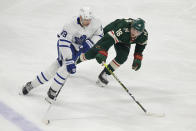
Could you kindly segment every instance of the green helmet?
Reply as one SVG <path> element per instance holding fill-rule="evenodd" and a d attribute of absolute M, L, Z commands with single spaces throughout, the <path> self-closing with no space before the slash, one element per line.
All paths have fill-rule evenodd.
<path fill-rule="evenodd" d="M 131 25 L 132 27 L 141 32 L 143 32 L 145 28 L 145 21 L 143 19 L 139 18 L 138 18 L 134 20 L 133 21 Z"/>

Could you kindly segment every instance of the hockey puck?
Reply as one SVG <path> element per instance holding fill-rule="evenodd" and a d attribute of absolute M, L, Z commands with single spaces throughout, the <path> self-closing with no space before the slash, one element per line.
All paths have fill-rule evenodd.
<path fill-rule="evenodd" d="M 50 120 L 43 120 L 43 123 L 47 125 L 50 124 Z"/>

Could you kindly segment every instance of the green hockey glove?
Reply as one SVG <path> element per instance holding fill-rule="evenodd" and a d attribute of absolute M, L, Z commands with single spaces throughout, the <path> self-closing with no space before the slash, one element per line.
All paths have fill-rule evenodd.
<path fill-rule="evenodd" d="M 141 65 L 141 62 L 143 58 L 143 55 L 140 53 L 135 53 L 134 56 L 133 64 L 132 65 L 132 69 L 136 71 L 140 69 Z"/>
<path fill-rule="evenodd" d="M 96 59 L 99 64 L 100 64 L 104 61 L 105 62 L 107 58 L 108 53 L 106 51 L 102 50 L 98 51 L 98 54 L 96 55 Z"/>

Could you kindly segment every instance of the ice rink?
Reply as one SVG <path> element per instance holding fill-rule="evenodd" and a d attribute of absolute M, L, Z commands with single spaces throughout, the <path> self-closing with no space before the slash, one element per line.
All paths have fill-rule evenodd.
<path fill-rule="evenodd" d="M 110 131 L 196 131 L 196 36 L 196 4 L 195 0 L 138 0 L 125 0 L 121 1 L 117 0 L 70 0 L 4 0 L 0 0 L 0 104 L 0 131 Z M 86 5 L 92 7 L 94 12 L 94 16 L 99 18 L 102 22 L 104 26 L 118 18 L 136 18 L 140 17 L 146 20 L 146 28 L 149 34 L 148 44 L 143 54 L 144 56 L 141 69 L 136 72 L 131 69 L 133 59 L 134 45 L 132 45 L 128 60 L 115 73 L 117 76 L 136 98 L 149 112 L 160 113 L 165 113 L 166 116 L 161 118 L 145 116 L 143 112 L 140 108 L 123 89 L 115 79 L 111 75 L 109 85 L 105 88 L 101 88 L 96 85 L 97 78 L 103 67 L 94 60 L 88 61 L 77 65 L 77 73 L 68 79 L 59 96 L 57 101 L 52 107 L 47 116 L 51 121 L 50 125 L 46 125 L 41 121 L 49 105 L 45 101 L 46 93 L 49 88 L 50 83 L 42 86 L 34 90 L 27 96 L 19 96 L 18 93 L 22 86 L 28 81 L 32 80 L 35 76 L 46 68 L 56 59 L 57 55 L 56 45 L 57 39 L 56 35 L 61 29 L 66 21 L 68 21 L 78 14 L 79 8 Z M 112 60 L 115 55 L 113 47 L 109 51 L 108 63 Z"/>

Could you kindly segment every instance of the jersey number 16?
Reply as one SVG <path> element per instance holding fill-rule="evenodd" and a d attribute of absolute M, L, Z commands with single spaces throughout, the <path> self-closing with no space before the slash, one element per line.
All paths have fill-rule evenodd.
<path fill-rule="evenodd" d="M 120 29 L 116 31 L 116 34 L 118 37 L 124 33 L 120 30 L 122 29 Z"/>

